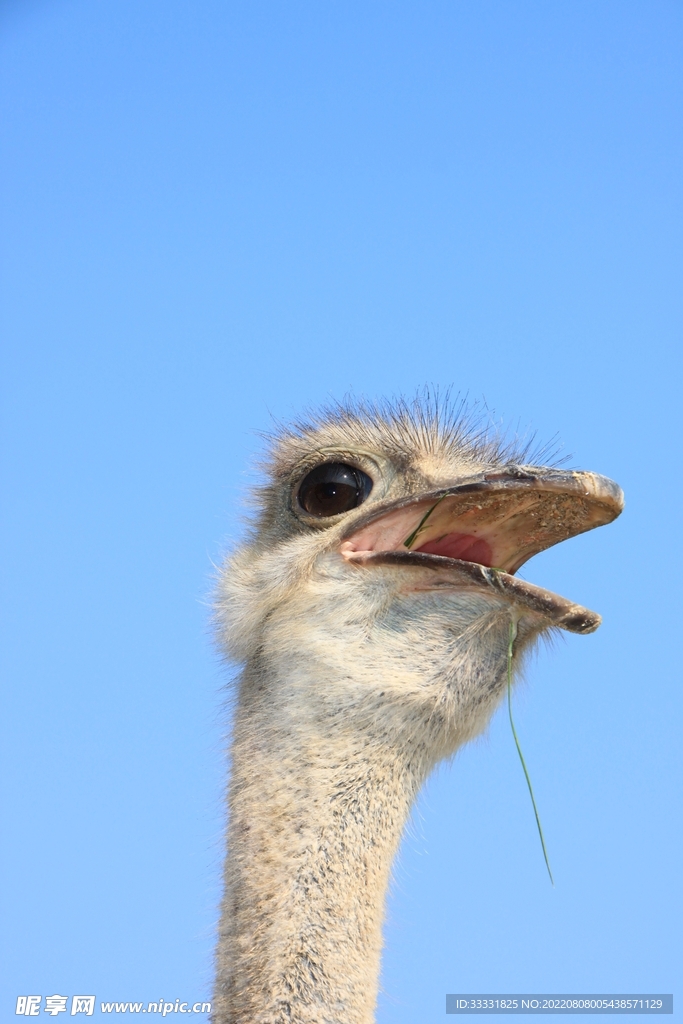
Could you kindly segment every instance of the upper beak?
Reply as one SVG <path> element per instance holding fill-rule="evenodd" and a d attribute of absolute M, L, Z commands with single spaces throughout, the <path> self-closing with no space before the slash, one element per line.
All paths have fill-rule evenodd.
<path fill-rule="evenodd" d="M 476 476 L 452 486 L 376 506 L 356 520 L 350 533 L 343 538 L 341 552 L 346 559 L 363 564 L 393 563 L 429 571 L 430 588 L 448 586 L 492 587 L 515 603 L 521 604 L 557 625 L 575 632 L 591 632 L 600 624 L 600 616 L 530 584 L 511 577 L 531 556 L 565 539 L 613 521 L 623 509 L 623 492 L 613 481 L 593 473 L 528 467 L 508 466 L 500 470 Z"/>

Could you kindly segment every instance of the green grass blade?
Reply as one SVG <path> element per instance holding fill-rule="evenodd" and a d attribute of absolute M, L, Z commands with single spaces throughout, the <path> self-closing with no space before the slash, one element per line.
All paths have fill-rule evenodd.
<path fill-rule="evenodd" d="M 551 883 L 554 888 L 554 881 L 550 865 L 543 832 L 530 778 L 523 755 L 513 720 L 512 709 L 512 668 L 513 646 L 517 631 L 516 621 L 511 621 L 510 626 L 507 659 L 507 688 L 509 719 L 514 740 L 524 773 L 531 799 L 545 862 Z"/>
<path fill-rule="evenodd" d="M 432 507 L 430 507 L 421 520 L 416 528 L 402 544 L 409 549 L 419 534 L 422 530 L 426 522 L 440 502 L 448 495 L 444 494 L 436 501 Z"/>

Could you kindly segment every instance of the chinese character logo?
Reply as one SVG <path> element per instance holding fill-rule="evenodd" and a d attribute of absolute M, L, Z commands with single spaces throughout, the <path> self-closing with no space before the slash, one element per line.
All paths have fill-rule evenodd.
<path fill-rule="evenodd" d="M 71 1015 L 79 1014 L 81 1013 L 89 1016 L 93 1014 L 95 1003 L 95 995 L 90 996 L 74 995 L 72 999 Z"/>
<path fill-rule="evenodd" d="M 46 997 L 44 1011 L 46 1013 L 53 1016 L 66 1011 L 68 997 L 55 994 L 55 995 Z"/>
<path fill-rule="evenodd" d="M 28 996 L 19 996 L 17 1000 L 15 1015 L 38 1016 L 40 1012 L 41 995 L 30 995 Z"/>

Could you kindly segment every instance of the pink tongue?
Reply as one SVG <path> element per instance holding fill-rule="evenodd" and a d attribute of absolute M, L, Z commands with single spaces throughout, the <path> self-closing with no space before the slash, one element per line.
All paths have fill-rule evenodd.
<path fill-rule="evenodd" d="M 490 568 L 493 563 L 492 550 L 490 546 L 485 540 L 469 535 L 454 533 L 430 542 L 419 548 L 415 549 L 421 552 L 444 556 L 471 562 L 477 562 Z"/>

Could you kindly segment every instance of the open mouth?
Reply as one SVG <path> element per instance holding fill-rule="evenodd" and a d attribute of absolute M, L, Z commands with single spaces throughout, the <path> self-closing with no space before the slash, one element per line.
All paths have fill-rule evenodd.
<path fill-rule="evenodd" d="M 600 625 L 600 616 L 553 593 L 513 577 L 519 568 L 535 554 L 569 538 L 613 521 L 623 509 L 623 492 L 613 481 L 593 473 L 510 466 L 478 476 L 451 487 L 377 506 L 354 524 L 353 531 L 343 539 L 340 550 L 345 559 L 366 567 L 385 563 L 423 571 L 406 585 L 412 590 L 455 588 L 492 588 L 509 600 L 567 630 L 580 633 L 590 633 Z"/>

